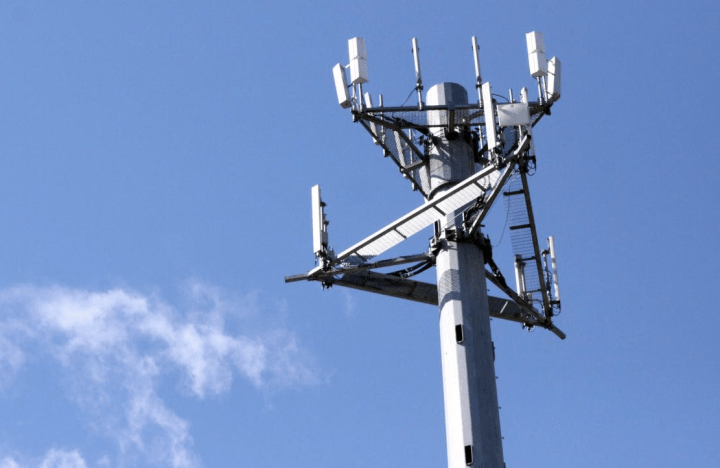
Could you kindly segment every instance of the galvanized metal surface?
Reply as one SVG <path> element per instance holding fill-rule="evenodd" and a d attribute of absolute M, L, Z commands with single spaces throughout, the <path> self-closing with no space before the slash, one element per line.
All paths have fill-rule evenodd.
<path fill-rule="evenodd" d="M 398 298 L 435 306 L 439 306 L 437 285 L 430 283 L 401 278 L 396 276 L 369 271 L 364 271 L 343 274 L 340 278 L 330 278 L 329 283 L 334 286 L 341 286 Z M 542 326 L 540 322 L 528 312 L 513 301 L 488 295 L 490 317 L 516 322 L 528 326 Z"/>
<path fill-rule="evenodd" d="M 491 333 L 483 254 L 475 243 L 454 241 L 445 230 L 436 261 L 437 288 L 440 313 L 440 332 L 448 462 L 449 468 L 459 468 L 469 466 L 504 467 L 494 364 L 494 352 Z M 442 190 L 455 190 L 447 185 L 449 181 L 460 180 L 474 169 L 474 160 L 466 142 L 457 139 L 448 140 L 442 129 L 435 129 L 432 135 L 440 141 L 430 153 L 431 162 L 443 167 L 439 172 L 444 176 L 431 180 L 431 190 L 443 198 Z M 467 103 L 467 94 L 461 86 L 453 83 L 441 83 L 428 90 L 428 105 L 462 105 Z M 462 226 L 456 212 L 449 212 L 443 225 L 454 227 L 458 233 Z"/>
<path fill-rule="evenodd" d="M 421 206 L 371 235 L 337 255 L 336 263 L 348 261 L 357 263 L 367 261 L 384 252 L 437 221 L 444 221 L 447 214 L 455 211 L 474 201 L 489 190 L 495 187 L 499 174 L 494 166 L 491 166 L 469 177 L 445 192 L 436 196 L 433 200 Z M 437 184 L 446 184 L 449 180 L 445 176 L 434 179 Z"/>

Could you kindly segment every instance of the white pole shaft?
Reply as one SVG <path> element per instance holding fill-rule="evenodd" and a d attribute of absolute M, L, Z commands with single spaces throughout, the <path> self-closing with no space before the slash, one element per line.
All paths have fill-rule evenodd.
<path fill-rule="evenodd" d="M 448 460 L 449 468 L 481 467 L 486 468 L 504 468 L 494 362 L 494 352 L 491 334 L 489 309 L 482 250 L 473 242 L 457 241 L 444 235 L 436 261 L 440 315 L 440 330 Z M 445 191 L 474 172 L 473 154 L 469 145 L 460 139 L 449 141 L 445 138 L 443 128 L 438 128 L 433 134 L 439 139 L 430 154 L 431 192 L 433 197 Z M 426 101 L 430 105 L 446 105 L 451 106 L 467 104 L 467 93 L 459 84 L 443 83 L 429 89 Z M 455 218 L 456 213 L 450 213 L 446 222 L 459 231 L 461 221 Z M 441 110 L 435 115 L 430 115 L 428 119 L 441 118 Z"/>

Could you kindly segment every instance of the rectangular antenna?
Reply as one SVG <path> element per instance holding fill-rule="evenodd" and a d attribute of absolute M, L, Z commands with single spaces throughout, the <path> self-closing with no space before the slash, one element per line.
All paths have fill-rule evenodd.
<path fill-rule="evenodd" d="M 561 94 L 561 62 L 557 57 L 553 57 L 548 62 L 548 75 L 547 92 L 551 101 L 559 99 Z"/>
<path fill-rule="evenodd" d="M 525 125 L 522 133 L 530 136 L 529 149 L 529 153 L 532 157 L 536 155 L 534 147 L 534 140 L 532 137 L 532 125 Z M 529 102 L 528 91 L 526 87 L 523 87 L 520 92 L 521 102 L 527 105 Z"/>
<path fill-rule="evenodd" d="M 312 204 L 312 219 L 313 241 L 313 248 L 315 256 L 318 257 L 324 256 L 327 249 L 328 243 L 327 224 L 325 220 L 324 209 L 325 204 L 321 201 L 321 193 L 319 185 L 314 185 L 311 190 Z"/>
<path fill-rule="evenodd" d="M 525 293 L 526 289 L 525 284 L 525 274 L 524 270 L 526 265 L 521 256 L 516 254 L 515 259 L 515 267 L 516 287 L 516 291 L 519 297 L 525 298 Z"/>
<path fill-rule="evenodd" d="M 366 46 L 365 39 L 361 37 L 355 37 L 348 40 L 349 59 L 351 60 L 360 58 L 363 59 L 367 59 L 367 51 Z"/>
<path fill-rule="evenodd" d="M 498 120 L 500 128 L 510 126 L 529 125 L 531 122 L 528 104 L 520 102 L 520 103 L 497 104 L 497 110 Z"/>
<path fill-rule="evenodd" d="M 367 62 L 367 52 L 364 38 L 356 37 L 348 40 L 348 44 L 350 64 L 351 82 L 354 85 L 369 82 Z"/>
<path fill-rule="evenodd" d="M 368 123 L 372 134 L 374 143 L 378 146 L 380 144 L 379 137 L 377 130 L 377 126 L 373 121 Z M 367 91 L 364 95 L 364 101 L 366 109 L 373 109 L 373 104 L 371 94 Z"/>
<path fill-rule="evenodd" d="M 492 96 L 491 86 L 489 82 L 487 82 L 482 85 L 482 99 L 485 122 L 486 136 L 489 151 L 498 146 L 498 142 L 496 130 L 496 124 L 495 111 Z"/>
<path fill-rule="evenodd" d="M 545 54 L 545 50 L 544 37 L 542 33 L 533 31 L 526 34 L 526 40 L 530 72 L 533 77 L 542 77 L 547 75 L 547 62 Z"/>
<path fill-rule="evenodd" d="M 336 90 L 338 101 L 341 107 L 346 108 L 351 107 L 351 103 L 350 98 L 346 75 L 344 67 L 339 63 L 333 67 L 333 74 Z"/>
<path fill-rule="evenodd" d="M 553 286 L 554 290 L 555 300 L 559 306 L 560 300 L 559 286 L 556 259 L 554 237 L 550 235 L 547 240 L 548 241 L 550 257 L 551 257 L 551 265 L 553 277 Z"/>

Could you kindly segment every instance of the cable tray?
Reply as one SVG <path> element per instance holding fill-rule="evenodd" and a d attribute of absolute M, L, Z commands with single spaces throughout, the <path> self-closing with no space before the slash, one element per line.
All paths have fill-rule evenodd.
<path fill-rule="evenodd" d="M 460 182 L 451 189 L 414 210 L 337 255 L 332 264 L 357 264 L 366 262 L 384 252 L 437 221 L 444 221 L 446 216 L 467 205 L 476 201 L 481 195 L 495 187 L 501 173 L 496 167 L 490 166 Z M 511 165 L 507 165 L 503 171 L 511 170 Z"/>

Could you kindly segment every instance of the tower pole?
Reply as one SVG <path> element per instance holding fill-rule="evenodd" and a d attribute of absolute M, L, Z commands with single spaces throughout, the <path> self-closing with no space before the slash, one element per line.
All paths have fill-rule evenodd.
<path fill-rule="evenodd" d="M 449 468 L 459 468 L 469 466 L 488 468 L 504 468 L 494 361 L 494 348 L 491 335 L 490 319 L 482 249 L 474 243 L 460 238 L 462 220 L 457 211 L 448 215 L 445 230 L 439 233 L 439 251 L 436 258 L 436 267 L 440 316 L 440 332 L 448 462 Z M 430 200 L 475 172 L 472 149 L 455 130 L 454 127 L 433 127 L 434 144 L 430 154 Z M 428 90 L 426 101 L 428 106 L 447 106 L 450 111 L 429 111 L 429 120 L 451 126 L 454 120 L 449 115 L 454 106 L 468 104 L 467 90 L 455 83 L 441 83 Z"/>

